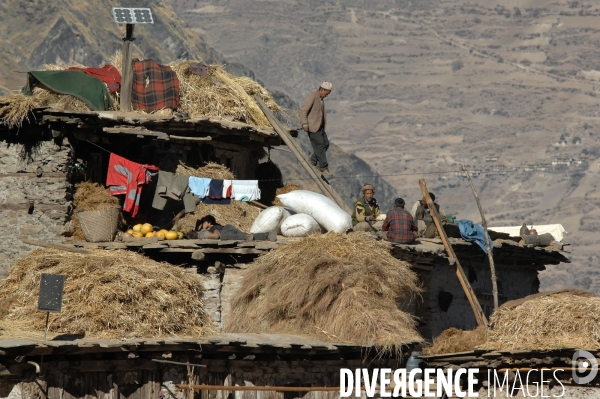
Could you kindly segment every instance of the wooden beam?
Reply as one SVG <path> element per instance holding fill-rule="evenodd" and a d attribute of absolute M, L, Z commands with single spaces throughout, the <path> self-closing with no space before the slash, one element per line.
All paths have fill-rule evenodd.
<path fill-rule="evenodd" d="M 450 259 L 450 263 L 454 262 L 458 279 L 469 301 L 475 316 L 478 326 L 487 326 L 488 322 L 479 302 L 460 264 L 452 247 L 448 242 L 448 238 L 440 222 L 438 214 L 433 202 L 430 196 L 426 185 L 424 179 L 420 179 L 419 182 L 422 192 L 430 211 L 432 217 L 437 228 L 438 232 Z"/>
<path fill-rule="evenodd" d="M 120 110 L 126 112 L 131 111 L 132 77 L 132 69 L 131 44 L 134 39 L 133 38 L 134 24 L 126 24 L 126 34 L 123 40 L 122 69 L 122 85 L 120 91 Z"/>
<path fill-rule="evenodd" d="M 117 134 L 124 134 L 156 138 L 165 140 L 169 140 L 169 135 L 163 132 L 147 130 L 148 129 L 142 129 L 130 127 L 105 127 L 102 131 L 106 133 Z"/>
<path fill-rule="evenodd" d="M 77 248 L 67 245 L 53 243 L 49 243 L 35 240 L 25 239 L 21 239 L 22 242 L 29 245 L 44 247 L 48 248 L 59 249 L 64 251 L 82 254 L 92 254 L 89 251 L 82 249 Z"/>

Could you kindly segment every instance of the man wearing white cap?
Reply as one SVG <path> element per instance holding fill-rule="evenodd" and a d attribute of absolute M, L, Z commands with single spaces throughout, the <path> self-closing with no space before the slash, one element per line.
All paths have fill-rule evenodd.
<path fill-rule="evenodd" d="M 328 96 L 332 89 L 332 84 L 328 82 L 323 82 L 320 86 L 318 90 L 312 93 L 308 97 L 303 104 L 300 110 L 301 121 L 303 130 L 307 132 L 313 149 L 313 154 L 310 159 L 312 164 L 319 167 L 322 174 L 326 175 L 330 175 L 326 156 L 326 152 L 329 147 L 329 141 L 325 129 L 327 120 L 324 102 L 324 98 Z"/>

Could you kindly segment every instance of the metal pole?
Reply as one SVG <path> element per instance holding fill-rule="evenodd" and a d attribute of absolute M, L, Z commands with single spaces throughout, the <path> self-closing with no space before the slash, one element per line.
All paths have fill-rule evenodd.
<path fill-rule="evenodd" d="M 120 110 L 126 112 L 131 111 L 131 102 L 132 80 L 132 68 L 131 45 L 133 39 L 134 24 L 126 24 L 126 34 L 123 40 L 122 67 L 122 85 L 120 91 Z"/>
<path fill-rule="evenodd" d="M 489 237 L 487 228 L 487 224 L 481 204 L 478 196 L 469 173 L 465 165 L 463 163 L 462 168 L 466 175 L 469 182 L 482 218 L 482 225 L 484 230 L 487 252 L 491 271 L 492 289 L 494 305 L 494 310 L 498 309 L 498 298 L 497 279 L 493 257 L 493 255 Z"/>

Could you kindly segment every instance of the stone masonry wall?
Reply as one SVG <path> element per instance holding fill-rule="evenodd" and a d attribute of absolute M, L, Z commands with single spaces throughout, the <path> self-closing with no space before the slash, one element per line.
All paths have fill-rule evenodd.
<path fill-rule="evenodd" d="M 71 207 L 71 186 L 68 176 L 72 163 L 72 150 L 66 138 L 59 145 L 52 141 L 40 141 L 32 145 L 17 144 L 0 141 L 0 229 L 3 233 L 0 242 L 0 278 L 5 278 L 15 260 L 29 253 L 37 247 L 25 244 L 20 240 L 24 238 L 42 241 L 56 241 L 64 231 Z"/>

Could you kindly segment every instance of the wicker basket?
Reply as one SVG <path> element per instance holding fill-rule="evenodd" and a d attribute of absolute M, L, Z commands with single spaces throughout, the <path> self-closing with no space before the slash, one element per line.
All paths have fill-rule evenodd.
<path fill-rule="evenodd" d="M 77 212 L 77 216 L 87 242 L 106 242 L 113 241 L 118 225 L 120 214 L 120 207 L 111 207 L 102 210 L 92 211 L 81 211 Z"/>

